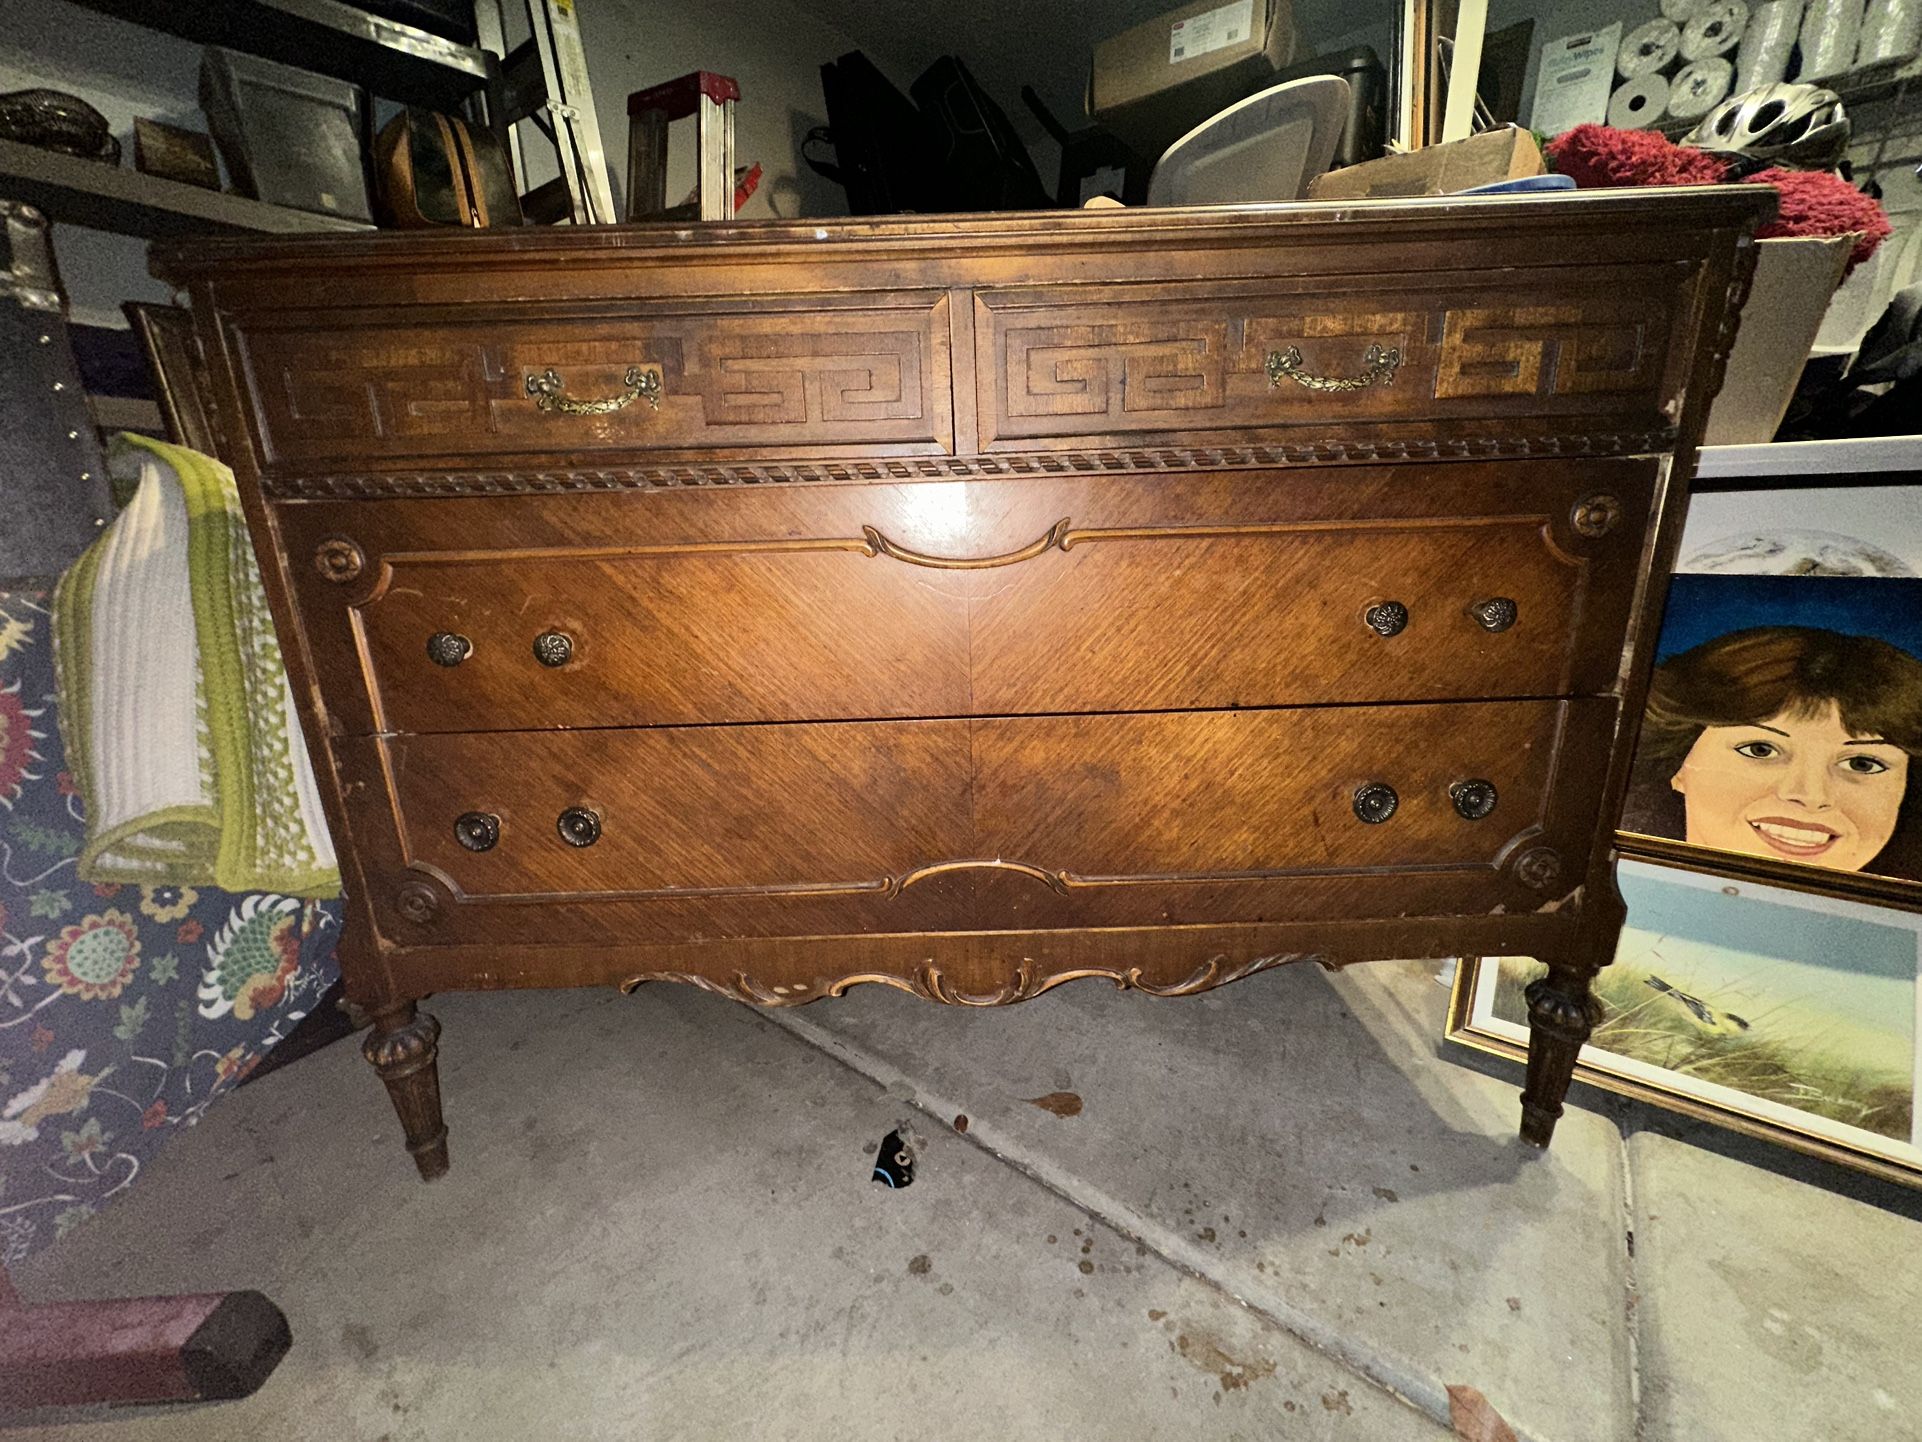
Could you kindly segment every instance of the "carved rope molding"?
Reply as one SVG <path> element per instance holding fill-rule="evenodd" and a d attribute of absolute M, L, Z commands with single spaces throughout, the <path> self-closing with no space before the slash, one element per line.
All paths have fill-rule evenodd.
<path fill-rule="evenodd" d="M 1544 458 L 1650 454 L 1672 450 L 1680 432 L 1673 426 L 1647 431 L 1440 439 L 1347 440 L 1337 439 L 1215 447 L 1150 447 L 858 460 L 802 460 L 549 470 L 344 472 L 310 475 L 270 475 L 261 479 L 262 492 L 279 500 L 333 500 L 475 496 L 764 485 L 881 482 L 1037 475 L 1266 468 L 1296 465 L 1463 459 Z"/>
<path fill-rule="evenodd" d="M 1005 984 L 985 994 L 959 991 L 941 969 L 929 963 L 904 976 L 878 972 L 853 974 L 825 983 L 765 984 L 738 970 L 725 979 L 684 972 L 643 972 L 627 978 L 617 988 L 630 995 L 646 982 L 678 982 L 758 1006 L 791 1006 L 841 996 L 857 984 L 889 985 L 926 1000 L 949 1005 L 980 1007 L 1007 1005 L 1029 1000 L 1067 982 L 1087 978 L 1105 979 L 1119 988 L 1167 998 L 1189 996 L 1277 966 L 1309 961 L 1336 971 L 1339 964 L 1319 953 L 1274 953 L 1229 966 L 1225 953 L 1212 957 L 1180 981 L 1163 985 L 1146 980 L 1143 968 L 1074 968 L 1042 975 L 1025 959 Z"/>

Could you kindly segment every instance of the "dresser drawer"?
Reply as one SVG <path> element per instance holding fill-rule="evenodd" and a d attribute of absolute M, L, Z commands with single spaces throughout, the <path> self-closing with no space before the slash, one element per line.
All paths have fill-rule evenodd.
<path fill-rule="evenodd" d="M 851 447 L 913 455 L 953 450 L 947 298 L 911 295 L 892 305 L 806 306 L 790 303 L 666 310 L 631 302 L 572 317 L 534 317 L 512 307 L 453 314 L 279 312 L 230 325 L 252 404 L 255 434 L 267 472 L 374 465 L 469 468 L 504 464 L 593 465 L 619 455 L 729 448 Z"/>
<path fill-rule="evenodd" d="M 1646 263 L 1535 271 L 1524 268 L 1371 276 L 1300 276 L 1200 284 L 1118 284 L 976 291 L 975 312 L 978 442 L 983 451 L 1030 450 L 1040 446 L 1165 442 L 1325 444 L 1329 453 L 1436 454 L 1457 440 L 1542 437 L 1555 431 L 1657 433 L 1674 424 L 1689 377 L 1685 349 L 1669 343 L 1688 324 L 1692 271 L 1673 264 Z"/>
<path fill-rule="evenodd" d="M 972 856 L 969 722 L 934 721 L 840 726 L 775 726 L 363 738 L 337 743 L 336 754 L 358 841 L 377 859 L 370 882 L 383 931 L 400 943 L 589 935 L 612 922 L 634 940 L 684 940 L 706 936 L 966 927 L 965 888 L 937 885 L 901 892 L 901 881 L 929 862 Z"/>
<path fill-rule="evenodd" d="M 349 734 L 1159 710 L 1600 693 L 1614 686 L 1656 464 L 1627 461 L 1446 463 L 1422 467 L 688 490 L 652 494 L 298 505 L 280 509 L 334 730 Z"/>
<path fill-rule="evenodd" d="M 1613 702 L 1593 699 L 1199 713 L 364 738 L 337 747 L 358 843 L 375 859 L 369 879 L 387 934 L 404 943 L 564 939 L 612 927 L 638 939 L 1298 918 L 1340 892 L 1345 907 L 1407 909 L 1411 895 L 1440 914 L 1535 906 L 1579 880 L 1613 722 Z"/>

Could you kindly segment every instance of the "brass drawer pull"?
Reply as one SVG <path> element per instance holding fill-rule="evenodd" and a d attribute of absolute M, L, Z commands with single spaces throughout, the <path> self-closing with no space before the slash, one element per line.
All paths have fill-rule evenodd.
<path fill-rule="evenodd" d="M 562 840 L 572 847 L 585 847 L 593 845 L 601 836 L 601 821 L 598 813 L 589 808 L 576 806 L 563 811 L 557 819 L 557 830 Z"/>
<path fill-rule="evenodd" d="M 543 667 L 556 668 L 566 665 L 573 657 L 573 640 L 568 634 L 558 631 L 548 631 L 535 638 L 533 645 L 533 655 Z"/>
<path fill-rule="evenodd" d="M 1266 358 L 1266 370 L 1271 388 L 1278 388 L 1285 377 L 1308 389 L 1327 392 L 1349 391 L 1391 384 L 1403 357 L 1398 347 L 1383 348 L 1379 345 L 1370 345 L 1364 356 L 1364 371 L 1359 377 L 1341 377 L 1314 375 L 1302 370 L 1303 360 L 1298 349 L 1292 346 L 1285 351 L 1270 351 Z"/>
<path fill-rule="evenodd" d="M 1364 622 L 1370 629 L 1383 638 L 1393 637 L 1405 629 L 1409 619 L 1408 608 L 1402 602 L 1390 600 L 1378 603 L 1369 607 L 1364 614 Z"/>
<path fill-rule="evenodd" d="M 658 410 L 662 393 L 662 381 L 659 371 L 630 365 L 623 378 L 625 392 L 621 395 L 591 400 L 574 399 L 564 394 L 564 382 L 554 369 L 550 368 L 539 374 L 528 373 L 525 380 L 526 393 L 534 399 L 538 410 L 575 415 L 598 415 L 620 411 L 637 399 L 645 399 L 653 409 Z"/>
<path fill-rule="evenodd" d="M 863 526 L 864 548 L 868 555 L 883 555 L 909 564 L 937 569 L 962 570 L 995 568 L 1019 563 L 1034 558 L 1055 547 L 1066 551 L 1071 543 L 1070 527 L 1071 519 L 1063 516 L 1040 537 L 1017 550 L 980 558 L 939 556 L 915 551 L 891 541 L 873 526 Z"/>
<path fill-rule="evenodd" d="M 1465 820 L 1478 821 L 1490 815 L 1496 807 L 1498 796 L 1496 786 L 1484 779 L 1475 778 L 1454 782 L 1449 788 L 1449 796 L 1456 811 Z"/>
<path fill-rule="evenodd" d="M 480 812 L 467 812 L 458 817 L 454 824 L 455 837 L 463 847 L 474 852 L 484 852 L 493 848 L 498 842 L 501 830 L 500 818 L 497 814 Z"/>
<path fill-rule="evenodd" d="M 472 642 L 462 634 L 447 632 L 436 632 L 427 640 L 426 649 L 429 659 L 436 665 L 450 668 L 460 665 L 473 651 Z"/>
<path fill-rule="evenodd" d="M 1513 599 L 1506 597 L 1493 597 L 1476 603 L 1470 607 L 1470 611 L 1479 625 L 1485 630 L 1492 633 L 1504 632 L 1515 624 L 1518 617 L 1518 605 Z"/>
<path fill-rule="evenodd" d="M 1362 822 L 1373 825 L 1385 823 L 1393 816 L 1399 805 L 1399 797 L 1393 787 L 1384 782 L 1369 782 L 1356 789 L 1353 798 L 1353 807 L 1355 814 Z"/>

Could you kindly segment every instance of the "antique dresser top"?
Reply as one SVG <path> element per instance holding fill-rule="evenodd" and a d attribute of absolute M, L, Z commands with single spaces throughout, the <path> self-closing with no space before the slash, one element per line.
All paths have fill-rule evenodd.
<path fill-rule="evenodd" d="M 1726 185 L 1520 195 L 1189 207 L 894 216 L 851 219 L 787 220 L 397 232 L 299 237 L 203 239 L 154 247 L 152 269 L 159 278 L 181 286 L 206 279 L 241 288 L 291 270 L 319 286 L 334 272 L 359 288 L 334 296 L 322 289 L 300 295 L 305 303 L 356 303 L 389 271 L 434 272 L 417 293 L 422 300 L 466 298 L 481 272 L 512 272 L 519 297 L 592 290 L 596 271 L 658 264 L 695 269 L 706 265 L 897 263 L 904 286 L 1014 279 L 991 268 L 996 259 L 1025 268 L 1058 256 L 1165 248 L 1246 250 L 1267 245 L 1364 247 L 1384 241 L 1402 247 L 1440 241 L 1537 248 L 1536 261 L 1551 264 L 1656 256 L 1685 247 L 1688 232 L 1753 227 L 1774 211 L 1775 193 L 1766 186 Z M 975 260 L 964 273 L 943 267 L 944 260 Z M 1553 248 L 1579 236 L 1578 252 Z M 1334 268 L 1359 271 L 1352 261 Z"/>

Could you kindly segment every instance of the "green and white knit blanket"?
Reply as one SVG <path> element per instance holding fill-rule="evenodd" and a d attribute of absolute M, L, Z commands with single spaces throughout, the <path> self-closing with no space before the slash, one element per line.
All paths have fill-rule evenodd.
<path fill-rule="evenodd" d="M 72 771 L 86 805 L 87 835 L 76 873 L 86 881 L 214 885 L 236 892 L 269 891 L 315 898 L 339 893 L 339 872 L 232 475 L 226 466 L 198 452 L 124 434 L 115 440 L 110 457 L 118 478 L 137 483 L 129 504 L 57 584 L 53 621 L 60 719 Z"/>

